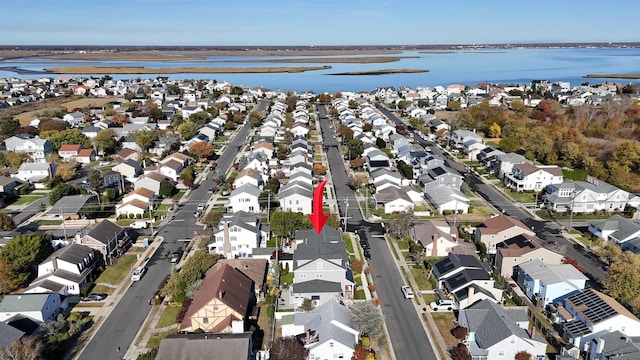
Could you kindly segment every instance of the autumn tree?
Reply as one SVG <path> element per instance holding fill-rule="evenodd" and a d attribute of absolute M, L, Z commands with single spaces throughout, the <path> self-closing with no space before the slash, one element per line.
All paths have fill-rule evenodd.
<path fill-rule="evenodd" d="M 8 241 L 6 245 L 0 249 L 0 261 L 5 261 L 11 265 L 15 271 L 17 281 L 22 285 L 26 284 L 35 273 L 37 265 L 47 257 L 53 253 L 53 248 L 50 242 L 43 233 L 32 233 L 28 234 L 19 235 Z"/>
<path fill-rule="evenodd" d="M 189 152 L 198 157 L 199 158 L 207 158 L 213 154 L 214 152 L 214 145 L 206 142 L 200 141 L 201 142 L 196 142 L 192 144 L 189 148 Z"/>
<path fill-rule="evenodd" d="M 532 355 L 525 351 L 519 351 L 515 356 L 515 360 L 530 360 L 532 359 Z"/>
<path fill-rule="evenodd" d="M 366 347 L 360 343 L 357 343 L 354 349 L 354 353 L 351 358 L 351 360 L 367 360 L 370 353 L 369 349 L 364 348 Z"/>
<path fill-rule="evenodd" d="M 48 119 L 42 119 L 38 125 L 38 128 L 39 132 L 54 131 L 61 131 L 66 129 L 69 127 L 69 123 L 65 121 L 60 120 Z"/>
<path fill-rule="evenodd" d="M 249 114 L 248 119 L 248 120 L 252 127 L 255 127 L 259 126 L 264 118 L 264 114 L 258 111 L 254 111 Z"/>
<path fill-rule="evenodd" d="M 12 217 L 5 213 L 0 213 L 0 231 L 9 231 L 14 229 L 15 225 L 14 221 Z"/>
<path fill-rule="evenodd" d="M 573 265 L 576 269 L 582 273 L 586 273 L 586 269 L 578 264 L 577 260 L 570 257 L 564 257 L 561 262 L 564 264 L 569 264 Z"/>
<path fill-rule="evenodd" d="M 602 283 L 606 293 L 622 303 L 628 303 L 640 297 L 640 256 L 630 253 L 622 253 L 618 259 L 609 267 L 608 276 Z"/>
<path fill-rule="evenodd" d="M 353 139 L 354 133 L 352 129 L 344 125 L 341 125 L 338 129 L 337 133 L 341 136 L 343 144 L 349 140 Z"/>
<path fill-rule="evenodd" d="M 18 273 L 12 263 L 8 261 L 4 260 L 0 260 L 0 295 L 9 294 L 19 289 L 21 284 L 21 280 L 17 276 Z"/>
<path fill-rule="evenodd" d="M 18 360 L 27 359 L 36 360 L 43 359 L 43 353 L 45 350 L 43 343 L 39 338 L 32 336 L 25 336 L 15 341 L 10 345 L 4 348 L 0 348 L 0 359 L 5 360 Z"/>
<path fill-rule="evenodd" d="M 133 134 L 135 138 L 136 145 L 138 145 L 142 150 L 145 154 L 151 146 L 152 146 L 154 142 L 158 140 L 158 136 L 156 132 L 151 130 L 141 130 L 143 131 L 138 131 Z"/>
<path fill-rule="evenodd" d="M 15 169 L 19 168 L 22 163 L 27 161 L 28 157 L 30 156 L 26 153 L 20 152 L 10 152 L 6 154 L 5 158 L 6 164 L 10 167 Z"/>
<path fill-rule="evenodd" d="M 328 226 L 335 229 L 339 229 L 341 226 L 340 220 L 338 216 L 338 214 L 332 213 L 331 213 L 327 219 L 326 224 L 326 226 Z"/>
<path fill-rule="evenodd" d="M 501 127 L 495 122 L 493 122 L 489 127 L 488 132 L 488 136 L 492 138 L 499 138 L 501 135 Z"/>
<path fill-rule="evenodd" d="M 379 338 L 382 332 L 381 331 L 382 316 L 379 307 L 376 307 L 371 301 L 359 301 L 352 304 L 350 308 L 351 310 L 351 321 L 357 328 L 360 333 L 375 339 Z"/>
<path fill-rule="evenodd" d="M 177 127 L 177 130 L 181 137 L 185 140 L 189 140 L 196 136 L 200 128 L 201 127 L 196 124 L 192 122 L 188 121 L 181 124 Z"/>
<path fill-rule="evenodd" d="M 363 168 L 366 162 L 364 158 L 362 157 L 358 157 L 350 161 L 350 165 L 351 169 L 358 170 L 364 169 Z"/>
<path fill-rule="evenodd" d="M 117 124 L 117 125 L 121 126 L 129 122 L 129 118 L 127 114 L 121 113 L 117 113 L 113 115 L 111 119 L 113 123 Z"/>
<path fill-rule="evenodd" d="M 386 223 L 386 231 L 391 235 L 399 238 L 408 234 L 413 221 L 413 212 L 394 212 Z"/>
<path fill-rule="evenodd" d="M 96 136 L 93 140 L 95 146 L 98 152 L 112 153 L 116 149 L 117 143 L 115 130 L 108 128 L 99 131 Z"/>
<path fill-rule="evenodd" d="M 465 339 L 466 338 L 468 334 L 468 330 L 466 327 L 458 326 L 457 327 L 451 330 L 451 334 L 458 340 L 460 341 Z"/>
<path fill-rule="evenodd" d="M 39 134 L 39 130 L 35 127 L 28 125 L 26 126 L 21 126 L 16 132 L 16 134 L 27 134 L 33 136 L 35 136 Z"/>
<path fill-rule="evenodd" d="M 293 337 L 281 337 L 276 339 L 271 347 L 269 359 L 272 360 L 307 360 L 308 352 L 302 343 Z"/>
<path fill-rule="evenodd" d="M 463 343 L 459 343 L 458 345 L 450 348 L 449 350 L 449 354 L 452 360 L 472 360 L 472 356 L 469 353 L 467 348 Z"/>
<path fill-rule="evenodd" d="M 62 179 L 65 182 L 70 180 L 75 176 L 76 172 L 76 166 L 75 162 L 69 162 L 71 163 L 66 163 L 59 165 L 56 169 L 56 175 L 59 175 Z"/>
<path fill-rule="evenodd" d="M 324 165 L 320 163 L 314 163 L 313 166 L 313 174 L 316 175 L 325 175 L 327 171 L 327 167 Z"/>

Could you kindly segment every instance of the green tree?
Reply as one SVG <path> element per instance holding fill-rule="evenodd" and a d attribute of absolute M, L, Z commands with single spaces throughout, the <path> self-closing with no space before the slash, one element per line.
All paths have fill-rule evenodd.
<path fill-rule="evenodd" d="M 381 324 L 383 320 L 379 307 L 375 306 L 371 301 L 362 301 L 360 302 L 355 302 L 350 306 L 351 314 L 351 321 L 357 328 L 360 333 L 374 339 L 379 339 L 382 333 L 380 324 Z"/>
<path fill-rule="evenodd" d="M 608 277 L 604 280 L 603 284 L 606 293 L 622 303 L 629 303 L 636 299 L 640 296 L 640 256 L 632 253 L 624 253 L 619 256 L 618 260 L 611 265 L 608 272 Z"/>
<path fill-rule="evenodd" d="M 67 144 L 77 144 L 81 145 L 86 148 L 90 148 L 91 144 L 90 140 L 83 134 L 81 130 L 77 129 L 68 129 L 60 131 L 54 131 L 48 134 L 48 140 L 53 144 L 56 149 L 59 149 L 62 145 Z"/>
<path fill-rule="evenodd" d="M 181 124 L 177 127 L 177 130 L 181 137 L 185 140 L 189 140 L 197 135 L 200 128 L 201 127 L 196 124 L 192 122 L 188 121 Z"/>
<path fill-rule="evenodd" d="M 376 146 L 380 149 L 385 149 L 387 144 L 386 144 L 385 140 L 380 137 L 377 137 L 376 140 Z"/>
<path fill-rule="evenodd" d="M 264 117 L 263 113 L 258 111 L 254 111 L 249 114 L 248 119 L 248 120 L 252 127 L 256 127 L 260 125 L 261 124 Z"/>
<path fill-rule="evenodd" d="M 172 182 L 172 181 L 166 178 L 160 182 L 159 189 L 159 196 L 165 198 L 171 197 L 174 193 L 175 191 L 175 187 Z"/>
<path fill-rule="evenodd" d="M 5 158 L 6 162 L 11 168 L 15 169 L 19 168 L 22 163 L 28 161 L 26 160 L 30 157 L 27 153 L 19 152 L 10 152 L 6 154 Z"/>
<path fill-rule="evenodd" d="M 9 231 L 14 229 L 15 227 L 14 219 L 5 213 L 0 213 L 0 231 Z"/>
<path fill-rule="evenodd" d="M 312 300 L 308 298 L 304 298 L 302 303 L 299 308 L 301 311 L 305 312 L 309 312 L 313 310 L 314 310 L 315 307 Z"/>
<path fill-rule="evenodd" d="M 36 272 L 37 265 L 54 252 L 50 241 L 46 238 L 44 233 L 33 233 L 28 234 L 19 235 L 8 241 L 6 245 L 0 251 L 0 260 L 10 263 L 16 272 L 16 277 L 21 285 L 26 284 Z"/>
<path fill-rule="evenodd" d="M 362 141 L 358 139 L 352 139 L 347 142 L 348 161 L 349 160 L 353 160 L 357 158 L 361 157 L 364 151 L 364 145 Z"/>
<path fill-rule="evenodd" d="M 402 160 L 399 160 L 397 164 L 398 171 L 406 178 L 411 180 L 412 178 L 413 180 L 413 168 Z"/>
<path fill-rule="evenodd" d="M 294 234 L 295 230 L 312 228 L 311 223 L 307 216 L 299 212 L 294 213 L 290 212 L 274 211 L 271 215 L 270 220 L 271 230 L 274 235 L 279 236 L 290 236 Z"/>
<path fill-rule="evenodd" d="M 15 119 L 11 118 L 12 119 L 7 119 L 0 121 L 0 135 L 7 137 L 14 136 L 17 132 L 20 127 L 21 126 L 19 121 Z"/>
<path fill-rule="evenodd" d="M 209 113 L 204 111 L 201 111 L 194 113 L 189 116 L 189 121 L 196 124 L 200 127 L 201 127 L 208 123 L 210 119 L 209 114 Z"/>
<path fill-rule="evenodd" d="M 60 183 L 53 188 L 49 195 L 49 200 L 51 205 L 53 205 L 59 200 L 63 197 L 69 195 L 75 195 L 79 194 L 79 190 L 74 186 L 70 184 L 66 183 Z"/>
<path fill-rule="evenodd" d="M 116 135 L 115 130 L 108 128 L 99 131 L 93 141 L 95 146 L 98 151 L 102 151 L 106 153 L 113 153 L 117 146 Z"/>
<path fill-rule="evenodd" d="M 500 148 L 503 152 L 508 153 L 514 152 L 518 151 L 521 147 L 519 142 L 514 138 L 510 137 L 503 137 L 500 142 L 499 145 Z"/>
<path fill-rule="evenodd" d="M 102 193 L 104 181 L 103 183 L 103 177 L 100 171 L 98 170 L 94 170 L 88 175 L 87 180 L 88 185 L 89 183 L 89 189 L 97 194 L 98 194 Z"/>
<path fill-rule="evenodd" d="M 158 140 L 158 135 L 155 131 L 148 130 L 144 131 L 138 131 L 134 133 L 135 139 L 136 144 L 146 153 L 151 146 L 152 146 L 154 142 Z"/>

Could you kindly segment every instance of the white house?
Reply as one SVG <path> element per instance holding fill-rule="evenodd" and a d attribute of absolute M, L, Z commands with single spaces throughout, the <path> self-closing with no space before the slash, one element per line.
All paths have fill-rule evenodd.
<path fill-rule="evenodd" d="M 27 153 L 34 162 L 45 162 L 47 155 L 55 151 L 53 144 L 47 139 L 42 139 L 37 136 L 33 137 L 26 134 L 20 134 L 6 139 L 5 144 L 6 150 L 16 152 Z"/>
<path fill-rule="evenodd" d="M 521 287 L 529 299 L 543 307 L 579 292 L 584 289 L 588 278 L 574 267 L 572 264 L 547 264 L 539 259 L 533 259 L 517 266 L 515 270 L 518 285 Z"/>
<path fill-rule="evenodd" d="M 230 194 L 227 207 L 230 208 L 232 213 L 243 211 L 250 213 L 256 213 L 260 212 L 259 197 L 261 193 L 260 189 L 252 184 L 245 184 L 234 189 Z"/>
<path fill-rule="evenodd" d="M 136 189 L 145 188 L 151 190 L 155 195 L 159 195 L 160 185 L 163 180 L 169 180 L 168 178 L 158 172 L 152 172 L 139 177 L 134 183 L 134 188 Z"/>
<path fill-rule="evenodd" d="M 416 223 L 410 228 L 410 235 L 413 240 L 420 243 L 424 248 L 424 255 L 432 257 L 443 257 L 448 255 L 455 247 L 459 246 L 457 229 L 453 226 L 451 226 L 444 221 L 431 220 L 426 222 Z"/>
<path fill-rule="evenodd" d="M 19 179 L 24 181 L 37 182 L 42 180 L 51 178 L 55 173 L 56 165 L 52 163 L 40 162 L 35 162 L 33 163 L 22 163 L 19 168 L 16 174 L 12 174 L 11 177 Z"/>
<path fill-rule="evenodd" d="M 13 317 L 17 315 L 25 316 L 38 322 L 43 322 L 49 320 L 55 320 L 58 314 L 62 312 L 68 308 L 68 302 L 58 293 L 42 293 L 38 294 L 34 293 L 28 294 L 22 294 L 6 295 L 0 303 L 0 322 L 5 322 Z"/>
<path fill-rule="evenodd" d="M 377 192 L 373 195 L 377 204 L 382 204 L 384 208 L 384 214 L 390 214 L 396 212 L 410 212 L 414 210 L 415 205 L 408 194 L 412 189 L 408 187 L 398 188 L 391 186 Z"/>
<path fill-rule="evenodd" d="M 596 184 L 590 182 L 566 180 L 560 184 L 553 184 L 547 187 L 546 192 L 542 199 L 547 209 L 564 212 L 571 209 L 575 213 L 592 213 L 598 211 L 606 211 L 610 212 L 623 211 L 627 205 L 637 207 L 640 197 L 606 183 L 600 183 Z"/>
<path fill-rule="evenodd" d="M 278 195 L 282 211 L 299 212 L 306 214 L 312 214 L 312 207 L 313 193 L 312 188 L 307 186 L 303 183 L 299 182 L 294 182 L 296 183 L 286 185 L 280 188 Z"/>
<path fill-rule="evenodd" d="M 233 183 L 233 188 L 238 188 L 244 185 L 248 184 L 252 185 L 257 188 L 261 183 L 261 174 L 256 170 L 252 168 L 246 168 L 239 172 L 236 178 Z"/>
<path fill-rule="evenodd" d="M 522 163 L 514 165 L 511 174 L 506 174 L 504 180 L 506 186 L 513 189 L 515 191 L 534 191 L 538 192 L 550 185 L 562 184 L 563 180 L 563 174 L 561 168 L 555 165 L 543 166 L 537 166 L 532 164 Z"/>
<path fill-rule="evenodd" d="M 229 259 L 250 256 L 254 248 L 265 248 L 269 234 L 261 230 L 261 224 L 259 218 L 252 214 L 243 211 L 239 211 L 232 214 L 224 216 L 221 220 L 217 230 L 212 238 L 212 241 L 207 246 L 209 253 L 222 255 Z"/>
<path fill-rule="evenodd" d="M 624 250 L 631 250 L 637 253 L 638 251 L 637 247 L 640 236 L 640 224 L 634 222 L 619 215 L 614 215 L 608 219 L 589 222 L 588 231 L 590 232 L 596 237 L 604 239 L 606 241 L 611 241 L 622 248 Z"/>
<path fill-rule="evenodd" d="M 424 196 L 435 208 L 441 214 L 445 212 L 463 213 L 467 213 L 470 205 L 470 201 L 465 194 L 454 188 L 443 185 L 436 182 L 432 182 L 424 185 Z"/>

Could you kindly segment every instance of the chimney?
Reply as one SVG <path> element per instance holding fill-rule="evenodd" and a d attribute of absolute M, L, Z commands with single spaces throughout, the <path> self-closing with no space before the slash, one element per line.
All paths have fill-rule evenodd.
<path fill-rule="evenodd" d="M 231 252 L 231 248 L 229 232 L 229 223 L 225 222 L 223 226 L 223 252 L 224 256 L 228 259 L 232 258 Z"/>
<path fill-rule="evenodd" d="M 535 341 L 536 330 L 535 326 L 532 326 L 531 333 L 531 339 L 534 339 Z"/>
<path fill-rule="evenodd" d="M 218 298 L 221 299 L 223 298 L 224 292 L 223 290 L 219 290 L 218 293 Z"/>
<path fill-rule="evenodd" d="M 306 334 L 306 345 L 309 345 L 310 343 L 310 331 L 311 330 L 307 329 Z"/>
<path fill-rule="evenodd" d="M 601 354 L 603 351 L 605 343 L 605 340 L 600 338 L 601 339 L 594 339 L 594 342 L 595 340 L 597 345 L 596 348 L 596 354 Z"/>

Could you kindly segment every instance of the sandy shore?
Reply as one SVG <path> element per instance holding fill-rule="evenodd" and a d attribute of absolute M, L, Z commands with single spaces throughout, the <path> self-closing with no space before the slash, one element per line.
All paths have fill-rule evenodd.
<path fill-rule="evenodd" d="M 640 74 L 589 74 L 582 77 L 585 78 L 607 78 L 626 79 L 640 79 Z"/>
<path fill-rule="evenodd" d="M 224 62 L 257 62 L 280 63 L 385 63 L 396 62 L 402 59 L 417 58 L 413 56 L 407 57 L 384 56 L 374 57 L 370 57 L 336 57 L 330 58 L 324 57 L 304 58 L 282 59 L 253 59 L 231 60 L 224 60 Z"/>
<path fill-rule="evenodd" d="M 422 73 L 427 72 L 430 70 L 420 69 L 387 69 L 383 70 L 374 70 L 358 72 L 352 72 L 334 73 L 328 75 L 353 75 L 357 76 L 362 75 L 384 75 L 388 74 L 407 73 Z"/>
<path fill-rule="evenodd" d="M 51 73 L 58 74 L 82 74 L 86 75 L 90 74 L 94 75 L 99 74 L 101 75 L 106 74 L 168 74 L 189 73 L 296 73 L 308 71 L 325 70 L 332 68 L 329 66 L 307 67 L 275 67 L 253 68 L 229 68 L 189 67 L 167 68 L 124 67 L 83 66 L 76 67 L 58 67 L 46 68 L 45 70 Z"/>

